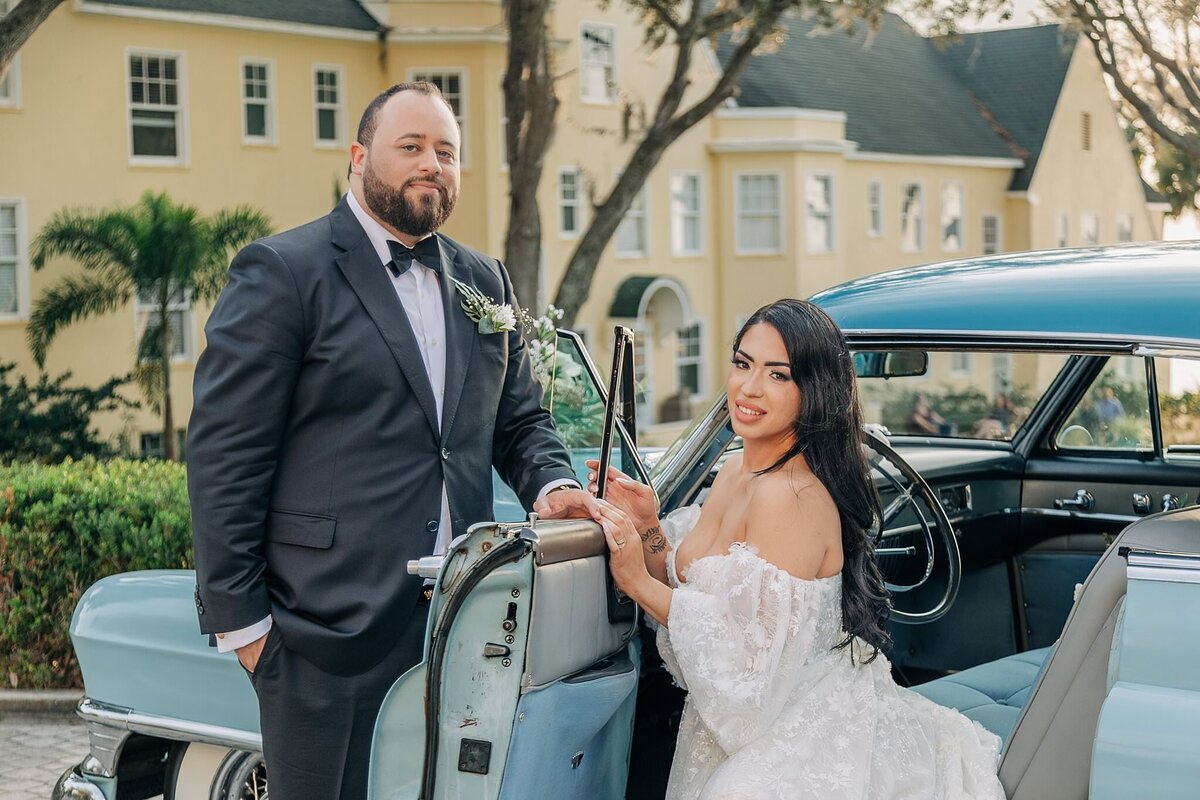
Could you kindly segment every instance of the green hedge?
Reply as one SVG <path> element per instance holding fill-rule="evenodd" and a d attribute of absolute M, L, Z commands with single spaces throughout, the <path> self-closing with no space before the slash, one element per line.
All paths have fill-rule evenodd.
<path fill-rule="evenodd" d="M 81 687 L 82 682 L 67 631 L 72 614 L 81 593 L 101 577 L 130 570 L 192 567 L 190 518 L 184 466 L 167 461 L 87 460 L 52 465 L 20 464 L 0 466 L 0 685 L 25 688 Z"/>

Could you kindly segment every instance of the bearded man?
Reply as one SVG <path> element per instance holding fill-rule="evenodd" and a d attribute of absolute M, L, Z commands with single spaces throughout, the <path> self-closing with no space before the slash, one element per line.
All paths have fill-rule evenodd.
<path fill-rule="evenodd" d="M 459 191 L 460 130 L 448 104 L 431 83 L 393 85 L 366 108 L 350 151 L 350 190 L 329 216 L 250 245 L 231 262 L 230 279 L 206 326 L 207 346 L 197 364 L 188 452 L 200 626 L 223 652 L 235 650 L 257 693 L 271 800 L 360 800 L 366 796 L 369 748 L 377 712 L 391 684 L 421 659 L 429 591 L 405 570 L 407 560 L 438 552 L 472 523 L 492 518 L 492 466 L 529 508 L 561 516 L 568 509 L 596 511 L 593 499 L 579 487 L 542 399 L 520 331 L 482 327 L 462 310 L 462 292 L 470 286 L 499 307 L 517 302 L 502 264 L 436 232 L 451 214 Z"/>

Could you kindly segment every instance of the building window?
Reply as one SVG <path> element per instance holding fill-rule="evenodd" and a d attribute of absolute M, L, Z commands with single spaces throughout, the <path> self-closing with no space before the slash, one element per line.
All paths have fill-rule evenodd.
<path fill-rule="evenodd" d="M 140 434 L 140 453 L 142 458 L 164 459 L 165 455 L 162 431 L 148 432 Z M 181 462 L 185 460 L 186 431 L 179 428 L 176 432 L 176 457 Z"/>
<path fill-rule="evenodd" d="M 581 94 L 583 101 L 611 103 L 616 98 L 615 75 L 615 26 L 593 23 L 584 23 L 581 30 L 580 75 Z"/>
<path fill-rule="evenodd" d="M 619 226 L 616 233 L 616 252 L 619 257 L 645 257 L 648 251 L 647 204 L 646 199 L 647 189 L 644 184 L 632 201 Z"/>
<path fill-rule="evenodd" d="M 987 214 L 982 217 L 982 251 L 984 255 L 998 253 L 1002 248 L 1002 233 L 1000 216 L 993 214 Z"/>
<path fill-rule="evenodd" d="M 867 234 L 872 237 L 880 237 L 883 232 L 883 214 L 882 181 L 874 180 L 867 184 Z"/>
<path fill-rule="evenodd" d="M 241 66 L 241 79 L 243 106 L 243 142 L 255 144 L 272 144 L 275 138 L 273 72 L 271 62 L 260 60 L 243 60 Z"/>
<path fill-rule="evenodd" d="M 702 339 L 701 323 L 697 322 L 678 329 L 677 334 L 677 345 L 676 362 L 679 391 L 685 391 L 693 396 L 701 393 Z"/>
<path fill-rule="evenodd" d="M 332 147 L 341 147 L 343 140 L 343 89 L 342 68 L 335 66 L 315 66 L 314 72 L 315 132 L 315 141 L 317 146 Z"/>
<path fill-rule="evenodd" d="M 582 198 L 580 172 L 577 167 L 560 168 L 558 182 L 558 188 L 560 219 L 560 231 L 563 236 L 573 238 L 579 235 L 581 226 Z"/>
<path fill-rule="evenodd" d="M 671 179 L 672 250 L 674 256 L 694 256 L 702 253 L 702 177 L 700 173 L 675 173 Z"/>
<path fill-rule="evenodd" d="M 778 174 L 749 173 L 736 176 L 736 226 L 735 230 L 736 250 L 739 254 L 772 254 L 781 252 L 780 178 Z"/>
<path fill-rule="evenodd" d="M 1067 212 L 1061 212 L 1058 217 L 1057 247 L 1068 247 L 1069 239 L 1069 225 L 1070 217 Z"/>
<path fill-rule="evenodd" d="M 181 55 L 173 54 L 130 52 L 128 59 L 129 85 L 130 152 L 133 159 L 154 162 L 179 163 L 183 158 L 183 119 Z"/>
<path fill-rule="evenodd" d="M 1126 214 L 1119 214 L 1116 219 L 1117 242 L 1133 242 L 1133 220 L 1132 215 Z"/>
<path fill-rule="evenodd" d="M 1092 118 L 1090 112 L 1082 112 L 1081 117 L 1081 143 L 1083 151 L 1091 151 L 1092 147 Z"/>
<path fill-rule="evenodd" d="M 812 174 L 807 176 L 805 189 L 807 218 L 806 229 L 807 249 L 809 253 L 828 253 L 833 251 L 834 232 L 833 207 L 833 177 L 827 174 Z"/>
<path fill-rule="evenodd" d="M 1081 236 L 1083 245 L 1096 245 L 1099 241 L 1099 220 L 1097 215 L 1093 213 L 1085 213 L 1081 215 Z"/>
<path fill-rule="evenodd" d="M 27 266 L 24 262 L 23 210 L 19 200 L 0 198 L 0 318 L 19 318 L 25 316 L 27 308 L 28 284 Z"/>
<path fill-rule="evenodd" d="M 950 371 L 952 376 L 957 377 L 964 377 L 970 375 L 972 366 L 970 353 L 956 351 L 950 354 Z"/>
<path fill-rule="evenodd" d="M 168 304 L 168 319 L 171 354 L 172 359 L 188 359 L 191 353 L 191 300 L 189 292 L 174 290 Z M 147 292 L 138 292 L 136 308 L 138 341 L 141 361 L 150 361 L 158 356 L 158 348 L 156 343 L 146 338 L 147 331 L 158 326 L 159 315 L 157 299 Z"/>
<path fill-rule="evenodd" d="M 12 58 L 6 73 L 0 79 L 0 107 L 16 108 L 20 106 L 20 54 L 16 53 Z M 0 0 L 0 18 L 4 17 L 15 4 L 15 0 Z"/>
<path fill-rule="evenodd" d="M 944 182 L 942 188 L 942 205 L 941 212 L 942 250 L 946 252 L 955 252 L 960 251 L 964 248 L 963 237 L 964 193 L 962 184 L 957 182 Z"/>
<path fill-rule="evenodd" d="M 902 195 L 901 224 L 901 249 L 905 252 L 918 252 L 923 250 L 923 208 L 922 187 L 917 183 L 904 184 Z"/>
<path fill-rule="evenodd" d="M 465 74 L 463 70 L 423 71 L 410 71 L 410 81 L 426 81 L 436 86 L 451 107 L 460 131 L 460 145 L 458 157 L 460 168 L 466 168 L 468 161 L 468 148 Z"/>

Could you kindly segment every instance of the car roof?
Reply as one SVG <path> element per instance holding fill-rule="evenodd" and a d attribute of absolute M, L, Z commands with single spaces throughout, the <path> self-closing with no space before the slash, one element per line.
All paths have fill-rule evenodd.
<path fill-rule="evenodd" d="M 910 337 L 1063 341 L 1124 341 L 1135 343 L 1200 346 L 1200 242 L 1143 244 L 1002 254 L 896 270 L 857 279 L 818 293 L 811 299 L 827 311 L 851 339 L 889 333 Z"/>

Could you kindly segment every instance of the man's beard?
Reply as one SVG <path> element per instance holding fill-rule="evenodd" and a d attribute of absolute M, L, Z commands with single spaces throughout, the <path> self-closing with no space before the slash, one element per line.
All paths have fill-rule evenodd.
<path fill-rule="evenodd" d="M 456 198 L 451 196 L 447 187 L 440 177 L 433 176 L 408 178 L 399 188 L 384 182 L 373 169 L 368 158 L 364 165 L 362 180 L 363 192 L 366 205 L 384 222 L 403 234 L 416 237 L 422 237 L 437 230 L 446 222 L 454 207 Z M 435 195 L 422 192 L 418 200 L 410 201 L 405 194 L 408 187 L 417 182 L 436 184 L 439 192 Z"/>

